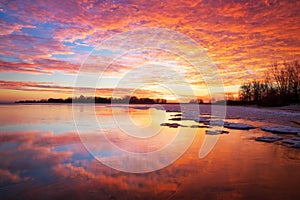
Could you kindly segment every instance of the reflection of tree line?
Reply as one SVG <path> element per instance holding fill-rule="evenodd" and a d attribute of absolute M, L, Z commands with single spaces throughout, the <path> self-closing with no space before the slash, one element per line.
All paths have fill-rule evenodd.
<path fill-rule="evenodd" d="M 102 97 L 86 97 L 82 95 L 79 97 L 72 98 L 70 97 L 65 99 L 59 98 L 52 98 L 40 100 L 32 100 L 18 101 L 15 103 L 117 103 L 144 104 L 166 104 L 168 100 L 162 99 L 140 98 L 133 96 L 132 97 L 128 96 L 121 98 L 114 98 L 108 97 L 110 98 Z"/>
<path fill-rule="evenodd" d="M 269 71 L 265 76 L 264 80 L 253 80 L 252 82 L 244 83 L 240 88 L 240 102 L 247 104 L 255 104 L 265 106 L 277 106 L 286 105 L 292 103 L 300 103 L 300 64 L 297 60 L 293 62 L 285 62 L 282 64 L 275 63 L 271 65 Z"/>

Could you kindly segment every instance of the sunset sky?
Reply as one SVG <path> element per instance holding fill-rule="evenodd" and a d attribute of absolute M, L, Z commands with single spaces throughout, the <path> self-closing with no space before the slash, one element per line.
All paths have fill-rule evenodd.
<path fill-rule="evenodd" d="M 254 78 L 258 79 L 268 72 L 268 65 L 275 62 L 290 61 L 300 59 L 300 1 L 287 0 L 283 1 L 276 0 L 266 1 L 221 1 L 169 0 L 140 0 L 62 1 L 44 0 L 32 1 L 26 0 L 6 1 L 0 0 L 0 45 L 0 102 L 9 102 L 28 99 L 43 99 L 52 97 L 63 98 L 72 96 L 73 89 L 80 66 L 90 60 L 86 57 L 102 42 L 118 33 L 135 30 L 144 27 L 165 28 L 184 34 L 194 40 L 207 52 L 222 78 L 226 92 L 237 93 L 239 85 Z M 124 72 L 129 72 L 136 65 L 147 65 L 147 61 L 159 54 L 163 62 L 168 57 L 170 61 L 164 65 L 165 74 L 174 67 L 180 70 L 194 90 L 197 96 L 208 99 L 205 83 L 196 75 L 185 69 L 185 62 L 177 59 L 164 52 L 145 52 L 141 54 L 134 54 L 125 55 L 121 61 L 114 64 L 102 78 L 103 85 L 97 88 L 97 96 L 109 96 L 116 85 L 124 76 Z M 149 86 L 136 88 L 136 95 L 172 99 L 171 95 L 159 87 Z M 147 79 L 142 73 L 137 71 L 136 77 Z M 87 81 L 85 85 L 79 87 L 93 88 Z M 102 69 L 96 67 L 94 73 L 98 71 L 100 77 Z M 125 96 L 128 88 L 121 88 Z M 161 82 L 154 78 L 152 82 Z M 109 57 L 111 52 L 104 52 Z"/>

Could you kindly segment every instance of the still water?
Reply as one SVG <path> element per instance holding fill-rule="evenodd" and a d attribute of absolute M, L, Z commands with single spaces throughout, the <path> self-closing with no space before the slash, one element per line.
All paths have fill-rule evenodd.
<path fill-rule="evenodd" d="M 300 150 L 288 147 L 278 143 L 263 143 L 255 141 L 255 137 L 263 135 L 272 135 L 257 128 L 250 130 L 229 130 L 229 134 L 220 135 L 216 144 L 208 155 L 200 159 L 198 154 L 205 137 L 205 128 L 189 128 L 197 122 L 187 120 L 178 122 L 186 127 L 171 128 L 159 125 L 179 113 L 167 112 L 161 109 L 152 108 L 148 109 L 144 106 L 127 108 L 120 106 L 112 107 L 108 105 L 80 105 L 74 106 L 65 104 L 34 105 L 0 105 L 0 199 L 152 199 L 296 199 L 300 197 Z M 300 116 L 298 112 L 274 111 L 253 108 L 233 107 L 227 107 L 227 120 L 236 122 L 247 123 L 258 127 L 263 125 L 278 124 L 291 125 L 292 121 L 298 120 Z M 153 159 L 153 167 L 160 165 L 160 169 L 142 173 L 130 173 L 118 170 L 106 163 L 96 157 L 109 158 L 114 157 L 114 163 L 118 161 L 119 166 L 131 169 L 137 166 L 131 160 L 121 162 L 123 158 L 114 149 L 106 148 L 101 141 L 101 135 L 123 151 L 139 154 L 157 152 L 169 144 L 169 151 L 161 151 L 159 163 L 155 163 L 158 159 Z M 174 162 L 165 167 L 161 167 L 160 163 L 176 154 Z M 202 115 L 210 115 L 208 106 L 201 104 L 200 109 Z M 175 146 L 171 144 L 176 138 L 179 130 L 181 135 Z M 190 144 L 185 148 L 186 143 Z"/>

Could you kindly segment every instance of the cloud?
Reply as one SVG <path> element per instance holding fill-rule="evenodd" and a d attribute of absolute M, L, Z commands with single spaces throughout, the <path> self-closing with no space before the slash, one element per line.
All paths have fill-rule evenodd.
<path fill-rule="evenodd" d="M 101 42 L 117 33 L 143 27 L 158 27 L 171 29 L 185 34 L 193 39 L 200 45 L 204 47 L 219 69 L 226 86 L 239 84 L 247 79 L 259 78 L 268 64 L 278 61 L 286 60 L 287 61 L 299 59 L 300 53 L 300 16 L 300 1 L 259 1 L 243 2 L 221 1 L 191 1 L 187 0 L 177 1 L 170 0 L 166 1 L 138 1 L 134 0 L 128 1 L 75 1 L 59 2 L 45 0 L 33 3 L 29 1 L 24 2 L 14 1 L 1 5 L 1 11 L 4 16 L 1 22 L 2 36 L 0 37 L 2 53 L 0 71 L 4 72 L 8 71 L 23 73 L 52 73 L 57 70 L 66 73 L 76 73 L 89 50 L 96 46 Z M 109 69 L 116 74 L 131 67 L 129 60 L 124 60 Z M 201 81 L 190 80 L 196 84 L 201 84 Z M 62 58 L 54 56 L 63 54 Z M 100 66 L 90 66 L 95 69 Z M 192 73 L 188 78 L 193 79 Z M 25 29 L 32 29 L 31 33 Z"/>
<path fill-rule="evenodd" d="M 64 94 L 65 98 L 73 96 L 73 91 L 75 97 L 82 95 L 87 96 L 102 96 L 118 98 L 131 95 L 141 97 L 155 97 L 159 98 L 164 95 L 160 92 L 141 88 L 133 89 L 135 88 L 100 88 L 84 87 L 80 87 L 64 86 L 56 84 L 52 82 L 35 82 L 13 81 L 4 81 L 0 80 L 0 88 L 8 90 L 26 91 L 33 92 L 52 92 Z M 44 96 L 45 99 L 49 98 L 54 96 Z"/>
<path fill-rule="evenodd" d="M 17 174 L 12 173 L 8 170 L 6 170 L 0 169 L 0 184 L 9 183 L 19 182 L 21 179 L 19 175 Z"/>
<path fill-rule="evenodd" d="M 1 25 L 0 30 L 0 36 L 5 35 L 9 35 L 15 32 L 15 33 L 19 33 L 23 31 L 21 30 L 24 28 L 36 28 L 36 26 L 32 25 L 16 24 L 18 23 L 9 24 L 2 20 L 0 20 Z"/>
<path fill-rule="evenodd" d="M 33 58 L 31 57 L 39 56 L 56 54 L 60 53 L 61 54 L 68 54 L 72 53 L 70 47 L 67 46 L 51 38 L 44 37 L 40 36 L 29 35 L 22 33 L 24 34 L 16 34 L 4 35 L 0 36 L 1 46 L 1 50 L 2 54 L 9 56 L 13 56 L 17 58 L 23 59 L 30 60 Z"/>
<path fill-rule="evenodd" d="M 40 91 L 48 91 L 48 89 L 66 90 L 69 91 L 73 90 L 73 87 L 71 87 L 55 85 L 51 82 L 31 82 L 13 81 L 2 81 L 1 79 L 0 84 L 1 88 L 5 89 L 24 90 L 36 90 L 40 89 Z"/>

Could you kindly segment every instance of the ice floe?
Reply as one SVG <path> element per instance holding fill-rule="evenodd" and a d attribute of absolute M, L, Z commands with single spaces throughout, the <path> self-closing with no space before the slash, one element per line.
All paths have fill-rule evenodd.
<path fill-rule="evenodd" d="M 210 126 L 206 125 L 194 125 L 190 126 L 190 128 L 212 128 Z"/>
<path fill-rule="evenodd" d="M 282 137 L 278 136 L 259 136 L 261 137 L 256 137 L 255 139 L 256 141 L 269 142 L 273 142 L 278 141 L 284 139 Z"/>
<path fill-rule="evenodd" d="M 225 122 L 222 120 L 210 120 L 209 123 L 210 125 L 215 126 L 223 126 Z"/>
<path fill-rule="evenodd" d="M 207 118 L 192 116 L 184 116 L 180 117 L 174 117 L 169 119 L 169 120 L 174 121 L 180 121 L 187 120 L 194 121 L 198 123 L 206 123 L 206 124 L 210 123 L 210 120 L 206 119 Z"/>
<path fill-rule="evenodd" d="M 169 116 L 177 117 L 182 116 L 182 114 L 173 114 L 175 115 L 171 115 Z"/>
<path fill-rule="evenodd" d="M 296 142 L 298 143 L 294 143 L 291 147 L 296 148 L 300 148 L 300 142 Z"/>
<path fill-rule="evenodd" d="M 255 128 L 254 126 L 248 124 L 238 123 L 224 122 L 224 126 L 225 128 L 234 129 L 247 130 Z"/>
<path fill-rule="evenodd" d="M 263 136 L 259 137 L 256 137 L 255 139 L 256 141 L 269 142 L 274 142 L 282 140 L 281 142 L 284 144 L 286 144 L 290 145 L 290 147 L 296 148 L 300 148 L 300 137 L 291 138 L 287 139 L 283 139 L 283 137 L 277 136 Z"/>
<path fill-rule="evenodd" d="M 297 137 L 295 138 L 286 139 L 282 141 L 283 143 L 292 144 L 299 142 L 300 142 L 300 138 Z"/>
<path fill-rule="evenodd" d="M 209 121 L 208 119 L 203 117 L 198 117 L 200 118 L 194 119 L 195 122 L 200 123 L 204 123 L 208 125 L 210 123 L 210 119 Z"/>
<path fill-rule="evenodd" d="M 261 128 L 262 130 L 274 133 L 291 134 L 298 134 L 299 136 L 300 132 L 300 128 L 297 128 L 289 126 L 262 126 Z"/>
<path fill-rule="evenodd" d="M 183 127 L 187 127 L 187 126 L 176 123 L 162 123 L 159 125 L 163 126 L 167 126 L 171 128 L 178 128 L 179 126 Z"/>
<path fill-rule="evenodd" d="M 282 141 L 282 143 L 291 144 L 291 147 L 298 148 L 300 148 L 300 137 L 296 137 L 294 138 L 286 139 Z"/>
<path fill-rule="evenodd" d="M 230 132 L 223 130 L 206 130 L 206 134 L 209 135 L 216 135 L 223 134 L 227 134 Z"/>

